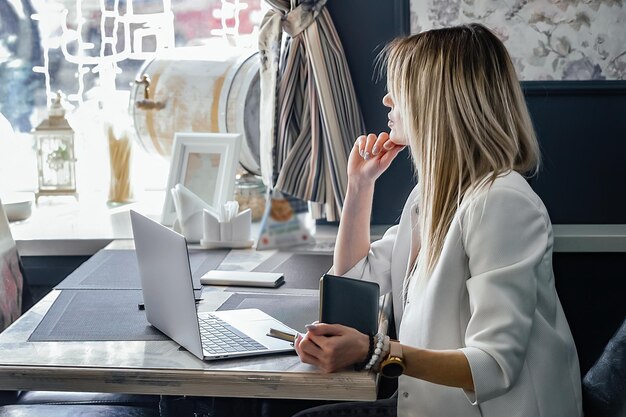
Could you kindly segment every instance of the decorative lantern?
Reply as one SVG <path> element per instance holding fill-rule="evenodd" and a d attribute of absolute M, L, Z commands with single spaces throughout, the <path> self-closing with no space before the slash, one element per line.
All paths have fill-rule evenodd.
<path fill-rule="evenodd" d="M 72 195 L 77 198 L 75 173 L 74 138 L 74 132 L 65 118 L 65 111 L 61 103 L 61 93 L 58 91 L 49 110 L 49 117 L 40 123 L 32 132 L 35 136 L 37 145 L 38 179 L 38 190 L 36 194 L 36 201 L 40 196 L 57 195 Z"/>

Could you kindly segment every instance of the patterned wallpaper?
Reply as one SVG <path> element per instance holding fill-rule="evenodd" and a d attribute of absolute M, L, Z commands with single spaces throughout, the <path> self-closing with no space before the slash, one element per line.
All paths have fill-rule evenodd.
<path fill-rule="evenodd" d="M 623 0 L 410 0 L 411 14 L 411 32 L 416 33 L 425 30 L 472 22 L 481 22 L 498 34 L 508 48 L 521 80 L 626 80 L 626 8 Z"/>

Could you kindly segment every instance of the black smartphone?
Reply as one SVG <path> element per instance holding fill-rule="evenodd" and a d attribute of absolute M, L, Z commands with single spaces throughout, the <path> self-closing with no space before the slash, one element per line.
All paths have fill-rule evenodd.
<path fill-rule="evenodd" d="M 320 322 L 331 324 L 340 324 L 354 328 L 365 334 L 376 334 L 378 329 L 379 303 L 380 290 L 377 283 L 326 274 L 320 280 Z"/>

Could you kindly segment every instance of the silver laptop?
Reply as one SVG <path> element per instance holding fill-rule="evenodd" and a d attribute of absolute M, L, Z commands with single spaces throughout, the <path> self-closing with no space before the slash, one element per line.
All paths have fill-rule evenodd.
<path fill-rule="evenodd" d="M 257 309 L 230 310 L 207 313 L 197 313 L 192 278 L 186 241 L 183 236 L 131 209 L 130 213 L 146 314 L 148 322 L 199 358 L 205 360 L 256 355 L 292 351 L 293 347 L 290 342 L 266 336 L 270 328 L 284 331 L 294 334 L 294 330 L 268 315 Z"/>

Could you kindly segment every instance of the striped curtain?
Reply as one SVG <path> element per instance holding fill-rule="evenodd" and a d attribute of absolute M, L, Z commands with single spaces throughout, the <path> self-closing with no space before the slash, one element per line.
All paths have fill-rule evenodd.
<path fill-rule="evenodd" d="M 347 160 L 354 141 L 365 129 L 341 43 L 325 5 L 326 0 L 265 0 L 272 8 L 263 19 L 259 35 L 259 47 L 261 59 L 261 169 L 265 183 L 273 189 L 310 202 L 314 218 L 324 217 L 331 222 L 339 219 L 347 185 Z M 283 31 L 287 34 L 283 40 Z"/>

